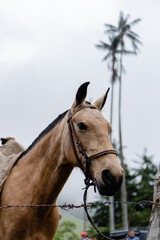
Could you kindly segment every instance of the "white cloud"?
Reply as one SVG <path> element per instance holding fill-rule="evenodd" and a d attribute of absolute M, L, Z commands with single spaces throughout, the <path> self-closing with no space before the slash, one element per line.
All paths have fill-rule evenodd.
<path fill-rule="evenodd" d="M 0 61 L 4 63 L 3 64 L 7 63 L 7 64 L 11 65 L 11 64 L 16 67 L 16 66 L 25 64 L 30 61 L 34 58 L 34 48 L 32 43 L 26 42 L 15 41 L 12 39 L 7 39 L 9 40 L 5 40 L 5 42 L 3 46 L 3 49 L 0 55 Z"/>

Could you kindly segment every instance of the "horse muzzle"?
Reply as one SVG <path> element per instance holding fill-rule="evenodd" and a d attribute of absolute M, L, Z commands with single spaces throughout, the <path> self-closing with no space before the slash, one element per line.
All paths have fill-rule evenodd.
<path fill-rule="evenodd" d="M 123 174 L 117 179 L 115 178 L 109 170 L 103 170 L 102 173 L 102 177 L 103 183 L 101 183 L 97 180 L 96 179 L 96 184 L 99 192 L 101 195 L 110 196 L 112 196 L 118 191 L 122 184 L 123 180 Z"/>

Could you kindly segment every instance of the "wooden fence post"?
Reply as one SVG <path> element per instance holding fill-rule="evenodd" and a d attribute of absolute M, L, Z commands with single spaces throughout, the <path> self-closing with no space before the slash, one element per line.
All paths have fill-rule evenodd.
<path fill-rule="evenodd" d="M 157 206 L 153 205 L 152 210 L 149 226 L 148 234 L 147 236 L 147 240 L 159 240 L 160 238 L 160 206 Z M 153 201 L 156 203 L 160 203 L 160 166 L 159 164 L 159 168 L 157 173 L 155 177 L 154 188 L 154 192 Z"/>

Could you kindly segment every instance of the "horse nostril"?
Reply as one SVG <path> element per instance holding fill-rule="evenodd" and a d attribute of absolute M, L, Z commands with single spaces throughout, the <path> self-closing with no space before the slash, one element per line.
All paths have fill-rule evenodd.
<path fill-rule="evenodd" d="M 109 186 L 111 186 L 116 189 L 119 188 L 122 184 L 123 178 L 123 174 L 117 181 L 116 179 L 109 170 L 103 170 L 102 173 L 102 178 L 105 184 Z"/>
<path fill-rule="evenodd" d="M 122 176 L 124 175 L 118 176 L 117 177 L 112 174 L 112 172 L 107 169 L 106 169 L 102 171 L 102 179 L 103 181 L 100 185 L 97 181 L 97 186 L 99 191 L 101 195 L 113 196 L 115 193 L 120 187 L 122 183 L 123 178 Z"/>
<path fill-rule="evenodd" d="M 102 173 L 102 178 L 105 184 L 110 185 L 114 183 L 116 183 L 116 181 L 114 177 L 110 171 L 108 170 L 103 170 Z"/>

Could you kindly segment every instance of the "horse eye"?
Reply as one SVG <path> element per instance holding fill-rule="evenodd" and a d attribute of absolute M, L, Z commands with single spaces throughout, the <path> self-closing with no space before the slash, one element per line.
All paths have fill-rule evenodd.
<path fill-rule="evenodd" d="M 82 122 L 78 122 L 77 125 L 80 130 L 86 130 L 87 128 L 87 126 Z"/>

